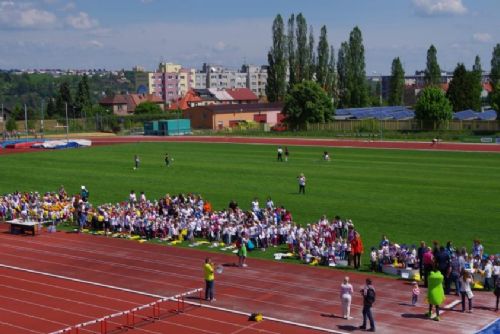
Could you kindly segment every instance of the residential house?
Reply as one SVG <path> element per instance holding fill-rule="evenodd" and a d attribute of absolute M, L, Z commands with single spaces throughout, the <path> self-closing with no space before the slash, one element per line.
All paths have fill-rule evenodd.
<path fill-rule="evenodd" d="M 164 104 L 163 100 L 159 97 L 151 94 L 119 94 L 121 95 L 107 96 L 102 98 L 99 102 L 100 105 L 109 110 L 113 112 L 113 114 L 121 116 L 125 116 L 130 115 L 134 113 L 137 106 L 142 103 L 147 101 L 159 105 L 162 110 L 164 109 Z"/>

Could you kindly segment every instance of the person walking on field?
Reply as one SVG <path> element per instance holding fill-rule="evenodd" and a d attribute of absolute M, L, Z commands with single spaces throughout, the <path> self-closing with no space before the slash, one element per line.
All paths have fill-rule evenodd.
<path fill-rule="evenodd" d="M 167 154 L 166 152 L 164 160 L 165 162 L 166 167 L 169 167 L 170 163 L 170 160 L 168 152 Z"/>
<path fill-rule="evenodd" d="M 215 266 L 213 262 L 212 261 L 209 257 L 205 259 L 204 270 L 204 274 L 206 286 L 205 293 L 205 300 L 210 301 L 210 302 L 215 301 L 214 294 L 214 288 L 215 270 L 214 272 Z"/>
<path fill-rule="evenodd" d="M 299 194 L 301 193 L 305 195 L 306 178 L 302 172 L 297 178 L 298 179 L 299 189 Z"/>
<path fill-rule="evenodd" d="M 344 279 L 343 283 L 341 284 L 340 295 L 342 304 L 343 318 L 348 320 L 351 319 L 350 314 L 350 309 L 352 298 L 353 291 L 353 287 L 349 282 L 349 278 L 347 275 Z"/>
<path fill-rule="evenodd" d="M 285 147 L 285 153 L 284 151 L 285 157 L 285 162 L 288 162 L 289 154 L 289 152 L 288 147 Z"/>
<path fill-rule="evenodd" d="M 283 157 L 282 159 L 283 154 L 283 150 L 281 146 L 279 146 L 277 150 L 277 161 L 282 162 L 283 162 Z"/>
<path fill-rule="evenodd" d="M 358 328 L 364 330 L 367 328 L 366 327 L 367 317 L 370 323 L 370 329 L 367 331 L 375 332 L 375 324 L 371 309 L 375 301 L 376 294 L 370 278 L 366 278 L 366 284 L 362 290 L 360 291 L 363 298 L 363 308 L 362 312 L 363 316 L 363 324 Z"/>
<path fill-rule="evenodd" d="M 134 169 L 138 169 L 139 168 L 140 160 L 138 155 L 135 155 L 134 158 L 134 162 L 135 166 Z"/>

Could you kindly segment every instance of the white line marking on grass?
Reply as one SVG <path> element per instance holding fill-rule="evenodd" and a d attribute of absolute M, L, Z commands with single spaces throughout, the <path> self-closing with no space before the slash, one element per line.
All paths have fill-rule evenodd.
<path fill-rule="evenodd" d="M 60 279 L 72 281 L 111 289 L 147 296 L 160 299 L 168 297 L 145 292 L 136 290 L 133 290 L 116 286 L 88 281 L 71 277 L 43 272 L 15 266 L 8 265 L 0 263 L 0 267 L 32 273 Z M 339 334 L 347 334 L 347 333 L 321 327 L 304 324 L 281 319 L 265 316 L 264 319 L 281 323 L 325 332 Z M 247 318 L 250 314 L 243 312 L 224 308 L 211 305 L 201 304 L 202 307 L 247 316 Z M 201 305 L 198 303 L 185 301 L 186 304 L 195 305 Z"/>

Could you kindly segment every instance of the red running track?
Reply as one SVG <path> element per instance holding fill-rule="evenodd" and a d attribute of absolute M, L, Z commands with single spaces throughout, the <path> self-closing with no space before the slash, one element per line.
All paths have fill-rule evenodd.
<path fill-rule="evenodd" d="M 100 287 L 8 268 L 0 268 L 0 332 L 8 334 L 49 333 L 108 315 L 126 310 L 155 301 L 154 298 L 132 293 Z M 176 308 L 175 301 L 162 306 L 165 310 L 160 318 L 154 321 L 143 321 L 133 329 L 126 329 L 127 334 L 152 333 L 165 334 L 169 333 L 190 334 L 206 333 L 213 334 L 218 333 L 231 334 L 242 333 L 246 334 L 258 332 L 270 334 L 285 333 L 297 334 L 302 333 L 316 333 L 309 330 L 270 321 L 266 321 L 258 323 L 248 321 L 247 317 L 207 308 L 187 307 L 186 312 L 178 314 L 170 313 L 166 310 Z M 100 333 L 100 324 L 81 328 L 79 333 Z M 118 317 L 114 320 L 116 328 L 125 321 L 124 317 Z"/>
<path fill-rule="evenodd" d="M 347 147 L 358 148 L 381 149 L 420 150 L 443 151 L 497 152 L 500 152 L 500 145 L 493 144 L 460 143 L 446 142 L 442 142 L 435 144 L 428 142 L 377 141 L 349 140 L 325 139 L 285 138 L 253 137 L 225 137 L 193 136 L 171 137 L 131 136 L 125 137 L 91 137 L 85 138 L 92 141 L 92 145 L 105 145 L 144 142 L 192 142 L 215 143 L 231 143 L 252 144 L 309 146 L 332 147 Z M 22 149 L 0 149 L 0 154 L 24 153 L 28 152 L 41 151 L 41 149 L 24 148 Z"/>
<path fill-rule="evenodd" d="M 216 254 L 190 249 L 149 244 L 141 244 L 132 241 L 81 234 L 58 233 L 45 234 L 35 237 L 23 237 L 0 233 L 1 263 L 37 270 L 159 295 L 167 296 L 198 287 L 203 284 L 202 264 L 205 257 L 210 256 L 218 263 L 234 263 L 234 255 Z M 361 298 L 356 295 L 353 300 L 352 314 L 356 319 L 348 321 L 339 317 L 340 311 L 339 287 L 345 272 L 323 268 L 250 259 L 248 268 L 225 267 L 224 273 L 216 277 L 216 306 L 248 313 L 260 311 L 266 316 L 320 327 L 341 333 L 352 332 L 361 322 Z M 374 310 L 378 333 L 427 333 L 431 331 L 442 333 L 473 333 L 497 318 L 498 314 L 492 311 L 494 294 L 477 292 L 474 301 L 474 315 L 458 312 L 460 305 L 445 311 L 440 323 L 423 318 L 426 307 L 422 298 L 417 307 L 409 306 L 411 286 L 405 282 L 382 277 L 372 277 L 378 293 Z M 355 272 L 349 272 L 356 291 L 360 288 L 366 276 Z M 292 333 L 290 328 L 294 328 L 297 333 L 308 333 L 304 328 L 292 327 L 271 330 L 280 333 Z M 223 322 L 231 322 L 232 316 L 224 312 Z M 455 296 L 449 296 L 446 305 L 456 300 Z M 265 321 L 261 324 L 279 326 L 275 322 Z M 203 307 L 198 312 L 207 312 Z M 243 317 L 243 324 L 248 324 Z"/>

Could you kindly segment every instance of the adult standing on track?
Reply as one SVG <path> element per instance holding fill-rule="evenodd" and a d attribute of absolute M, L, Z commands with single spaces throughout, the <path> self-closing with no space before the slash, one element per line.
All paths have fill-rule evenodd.
<path fill-rule="evenodd" d="M 301 193 L 305 195 L 306 178 L 302 172 L 297 178 L 298 179 L 299 189 L 299 194 Z"/>
<path fill-rule="evenodd" d="M 346 319 L 352 319 L 350 316 L 350 309 L 352 298 L 353 291 L 353 287 L 349 282 L 349 278 L 347 275 L 344 279 L 343 283 L 341 284 L 340 295 L 342 304 L 343 318 Z"/>
<path fill-rule="evenodd" d="M 363 316 L 363 324 L 358 328 L 365 331 L 366 327 L 367 317 L 370 323 L 370 329 L 367 331 L 375 332 L 375 324 L 372 313 L 371 309 L 375 301 L 375 290 L 373 286 L 370 278 L 367 278 L 365 287 L 361 291 L 363 299 L 363 308 L 362 312 Z"/>
<path fill-rule="evenodd" d="M 215 301 L 214 294 L 215 266 L 211 259 L 212 258 L 207 257 L 205 260 L 204 269 L 204 273 L 206 286 L 205 293 L 205 300 L 210 301 L 210 302 Z"/>

